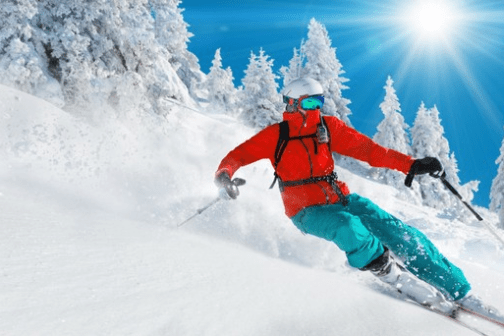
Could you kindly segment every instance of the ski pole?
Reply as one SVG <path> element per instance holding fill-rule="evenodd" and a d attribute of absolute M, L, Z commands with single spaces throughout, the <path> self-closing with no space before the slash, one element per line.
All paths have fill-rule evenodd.
<path fill-rule="evenodd" d="M 444 170 L 442 174 L 429 174 L 433 177 L 436 178 L 440 178 L 441 182 L 445 185 L 445 187 L 451 191 L 475 216 L 499 241 L 502 245 L 504 248 L 504 241 L 491 225 L 488 224 L 470 205 L 465 201 L 464 201 L 462 197 L 457 191 L 446 179 L 446 173 Z"/>
<path fill-rule="evenodd" d="M 483 221 L 484 220 L 467 202 L 463 200 L 462 196 L 458 193 L 458 192 L 446 179 L 446 173 L 444 170 L 443 173 L 439 175 L 435 174 L 430 174 L 432 177 L 439 178 L 445 186 L 448 189 L 469 209 L 475 216 L 479 221 Z"/>
<path fill-rule="evenodd" d="M 207 205 L 197 210 L 196 213 L 177 225 L 177 227 L 180 227 L 209 208 L 221 200 L 221 197 L 218 197 L 215 199 Z M 232 183 L 229 187 L 231 192 L 233 192 L 236 196 L 239 195 L 238 185 L 239 186 L 243 185 L 247 182 L 243 179 L 241 178 L 236 178 L 231 181 Z"/>
<path fill-rule="evenodd" d="M 195 217 L 199 215 L 204 211 L 218 202 L 222 198 L 218 197 L 204 207 L 197 210 L 196 213 L 185 220 L 177 225 L 177 227 L 180 227 Z"/>

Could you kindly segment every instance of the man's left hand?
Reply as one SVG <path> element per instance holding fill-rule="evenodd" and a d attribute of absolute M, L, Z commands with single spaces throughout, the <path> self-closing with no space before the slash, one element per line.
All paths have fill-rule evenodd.
<path fill-rule="evenodd" d="M 440 162 L 437 158 L 433 157 L 426 157 L 424 158 L 415 160 L 411 167 L 409 172 L 406 178 L 405 183 L 406 186 L 411 187 L 411 184 L 415 175 L 420 175 L 429 173 L 430 175 L 435 176 L 442 172 L 443 168 Z"/>

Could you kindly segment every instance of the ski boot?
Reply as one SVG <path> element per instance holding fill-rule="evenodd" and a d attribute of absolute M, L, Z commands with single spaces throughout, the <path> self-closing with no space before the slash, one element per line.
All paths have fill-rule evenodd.
<path fill-rule="evenodd" d="M 457 306 L 449 301 L 434 287 L 419 279 L 394 260 L 394 259 L 387 248 L 383 255 L 378 258 L 362 270 L 368 270 L 377 277 L 381 281 L 390 285 L 407 298 L 416 302 L 421 305 L 451 316 L 455 314 Z"/>

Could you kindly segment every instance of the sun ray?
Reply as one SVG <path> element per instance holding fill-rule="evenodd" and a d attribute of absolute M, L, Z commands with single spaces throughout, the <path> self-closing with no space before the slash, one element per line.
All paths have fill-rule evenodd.
<path fill-rule="evenodd" d="M 465 55 L 478 54 L 504 66 L 504 59 L 501 51 L 504 46 L 503 22 L 504 12 L 493 7 L 487 7 L 483 4 L 464 2 L 460 4 L 451 0 L 417 1 L 396 2 L 369 3 L 368 10 L 357 15 L 348 15 L 344 18 L 334 18 L 333 22 L 340 27 L 351 27 L 353 33 L 360 33 L 354 29 L 362 29 L 362 35 L 370 35 L 381 42 L 377 53 L 353 56 L 353 60 L 359 68 L 365 68 L 367 63 L 374 57 L 383 57 L 389 53 L 401 53 L 401 59 L 395 68 L 395 82 L 406 82 L 409 76 L 423 68 L 424 72 L 430 74 L 431 83 L 423 84 L 436 86 L 445 81 L 442 77 L 448 77 L 447 70 L 443 66 L 456 69 L 463 82 L 464 87 L 471 91 L 471 96 L 492 120 L 497 121 L 498 107 L 492 104 L 485 86 L 477 81 L 478 75 L 473 73 L 470 63 L 464 60 Z M 496 25 L 500 29 L 493 29 Z"/>
<path fill-rule="evenodd" d="M 503 127 L 500 125 L 498 113 L 496 113 L 499 109 L 493 102 L 493 100 L 487 92 L 482 84 L 478 80 L 476 76 L 472 73 L 471 68 L 462 58 L 455 49 L 449 49 L 450 56 L 453 60 L 460 78 L 462 78 L 462 82 L 469 94 L 479 107 L 480 111 L 481 112 L 485 113 L 484 118 L 489 126 L 495 130 L 493 131 L 499 131 Z"/>

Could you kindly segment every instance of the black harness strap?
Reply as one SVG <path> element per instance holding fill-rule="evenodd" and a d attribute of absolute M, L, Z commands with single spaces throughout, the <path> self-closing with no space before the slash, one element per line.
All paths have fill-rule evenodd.
<path fill-rule="evenodd" d="M 274 167 L 275 171 L 274 175 L 274 179 L 270 187 L 272 189 L 278 179 L 280 190 L 283 191 L 284 187 L 297 186 L 305 184 L 318 183 L 316 182 L 324 181 L 328 182 L 333 188 L 343 205 L 347 206 L 348 200 L 344 195 L 336 182 L 338 177 L 335 171 L 328 175 L 320 177 L 311 177 L 311 178 L 293 181 L 282 181 L 276 172 L 277 167 L 289 141 L 292 140 L 300 140 L 306 138 L 312 138 L 314 142 L 315 154 L 317 154 L 318 150 L 317 133 L 302 136 L 292 137 L 289 136 L 289 126 L 287 121 L 283 121 L 279 123 L 279 137 L 275 151 L 275 156 Z M 321 117 L 321 124 L 327 128 L 323 117 Z"/>
<path fill-rule="evenodd" d="M 330 184 L 344 206 L 348 205 L 348 201 L 338 185 L 337 182 L 338 177 L 336 172 L 332 172 L 331 174 L 324 176 L 317 177 L 313 177 L 306 179 L 291 181 L 283 181 L 279 178 L 279 184 L 281 191 L 286 187 L 291 187 L 298 186 L 320 182 L 324 181 Z"/>
<path fill-rule="evenodd" d="M 289 137 L 289 126 L 287 121 L 283 121 L 279 123 L 279 137 L 275 151 L 275 157 L 274 168 L 275 172 L 274 175 L 274 179 L 269 189 L 272 189 L 279 178 L 279 177 L 276 172 L 277 167 L 290 138 Z"/>
<path fill-rule="evenodd" d="M 289 125 L 287 121 L 283 121 L 279 123 L 280 130 L 279 131 L 279 138 L 275 152 L 275 158 L 274 167 L 276 171 L 276 169 L 286 147 L 289 140 L 290 140 L 289 133 Z"/>
<path fill-rule="evenodd" d="M 275 152 L 275 158 L 274 167 L 275 171 L 274 175 L 275 177 L 270 187 L 272 189 L 279 178 L 276 172 L 277 167 L 289 141 L 292 140 L 300 140 L 306 138 L 312 138 L 314 142 L 315 150 L 315 154 L 317 154 L 318 150 L 316 138 L 317 138 L 317 134 L 315 133 L 307 135 L 292 137 L 289 136 L 289 126 L 287 121 L 283 121 L 279 123 L 280 130 L 279 131 L 279 140 L 278 140 Z"/>

